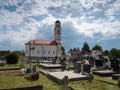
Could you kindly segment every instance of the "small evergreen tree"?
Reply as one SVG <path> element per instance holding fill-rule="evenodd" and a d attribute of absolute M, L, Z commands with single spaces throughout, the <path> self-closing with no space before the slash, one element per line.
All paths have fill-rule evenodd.
<path fill-rule="evenodd" d="M 65 56 L 66 55 L 65 50 L 66 49 L 62 46 L 61 48 L 63 56 Z"/>
<path fill-rule="evenodd" d="M 90 50 L 89 46 L 87 42 L 85 42 L 82 49 L 83 51 L 90 52 Z"/>

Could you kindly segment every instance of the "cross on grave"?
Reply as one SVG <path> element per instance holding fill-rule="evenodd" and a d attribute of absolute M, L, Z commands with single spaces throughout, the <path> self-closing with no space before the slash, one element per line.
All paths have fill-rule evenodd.
<path fill-rule="evenodd" d="M 67 90 L 69 81 L 68 78 L 68 76 L 64 76 L 63 81 L 63 90 Z"/>

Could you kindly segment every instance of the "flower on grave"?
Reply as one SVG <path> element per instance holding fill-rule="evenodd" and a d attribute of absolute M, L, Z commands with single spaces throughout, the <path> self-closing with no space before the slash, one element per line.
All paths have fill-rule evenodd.
<path fill-rule="evenodd" d="M 86 83 L 82 82 L 82 86 L 86 85 L 84 84 Z"/>

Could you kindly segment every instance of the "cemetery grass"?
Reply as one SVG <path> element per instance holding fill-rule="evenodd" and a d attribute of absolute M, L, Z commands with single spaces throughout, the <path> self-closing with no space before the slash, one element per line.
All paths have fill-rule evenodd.
<path fill-rule="evenodd" d="M 117 81 L 116 80 L 112 80 L 112 78 L 110 77 L 103 77 L 97 76 L 95 75 L 93 80 L 91 81 L 86 80 L 78 81 L 71 82 L 68 84 L 76 90 L 120 90 L 120 89 L 117 85 Z M 112 83 L 114 84 L 111 84 L 104 82 L 99 81 L 101 80 L 106 81 Z"/>
<path fill-rule="evenodd" d="M 24 75 L 20 76 L 3 75 L 0 74 L 0 89 L 13 88 L 19 87 L 23 87 L 37 85 L 43 85 L 43 90 L 62 90 L 62 84 L 59 84 L 48 78 L 46 78 L 48 77 L 40 73 L 39 76 L 40 77 L 39 80 L 35 81 L 30 81 L 26 79 L 25 79 Z M 85 80 L 70 82 L 69 85 L 70 86 L 76 90 L 120 90 L 120 88 L 117 86 L 117 81 L 113 80 L 111 79 L 113 78 L 107 77 L 102 77 L 94 75 L 94 79 L 91 81 Z M 8 65 L 4 66 L 0 66 L 0 69 L 11 68 L 20 68 L 20 63 L 16 64 Z M 99 81 L 99 80 L 103 80 L 105 81 L 112 82 L 114 84 L 116 84 L 116 85 L 109 84 L 104 82 Z M 28 63 L 27 66 L 29 66 Z M 39 67 L 38 69 L 40 69 Z"/>
<path fill-rule="evenodd" d="M 24 78 L 24 76 L 18 76 L 0 75 L 0 89 L 10 88 L 23 87 L 37 85 L 43 85 L 43 90 L 62 90 L 62 84 L 55 83 L 55 82 L 48 78 L 46 78 L 48 77 L 40 73 L 39 76 L 40 74 L 40 79 L 36 81 L 30 81 Z M 105 78 L 98 76 L 94 76 L 94 80 L 92 81 L 85 80 L 70 82 L 69 85 L 70 86 L 76 90 L 120 90 L 120 88 L 116 85 L 114 85 L 106 83 L 105 83 L 98 80 L 103 80 L 114 83 L 115 84 L 117 84 L 117 81 L 113 80 L 112 79 L 108 77 L 103 77 Z"/>
<path fill-rule="evenodd" d="M 24 76 L 10 76 L 0 75 L 0 89 L 12 88 L 23 87 L 31 86 L 38 85 L 43 85 L 43 90 L 61 90 L 61 85 L 59 85 L 59 84 L 52 81 L 48 79 L 45 75 L 41 74 L 40 75 L 40 79 L 36 81 L 31 81 L 24 78 Z"/>

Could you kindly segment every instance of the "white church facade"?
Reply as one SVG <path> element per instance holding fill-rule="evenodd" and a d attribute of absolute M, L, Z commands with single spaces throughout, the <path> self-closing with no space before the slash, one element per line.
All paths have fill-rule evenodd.
<path fill-rule="evenodd" d="M 26 43 L 25 44 L 25 56 L 30 57 L 28 56 L 32 57 L 36 57 L 41 58 L 45 57 L 46 58 L 61 57 L 62 56 L 61 45 L 62 47 L 61 40 L 61 25 L 60 21 L 57 20 L 55 23 L 54 32 L 54 40 L 33 40 L 29 41 Z"/>

